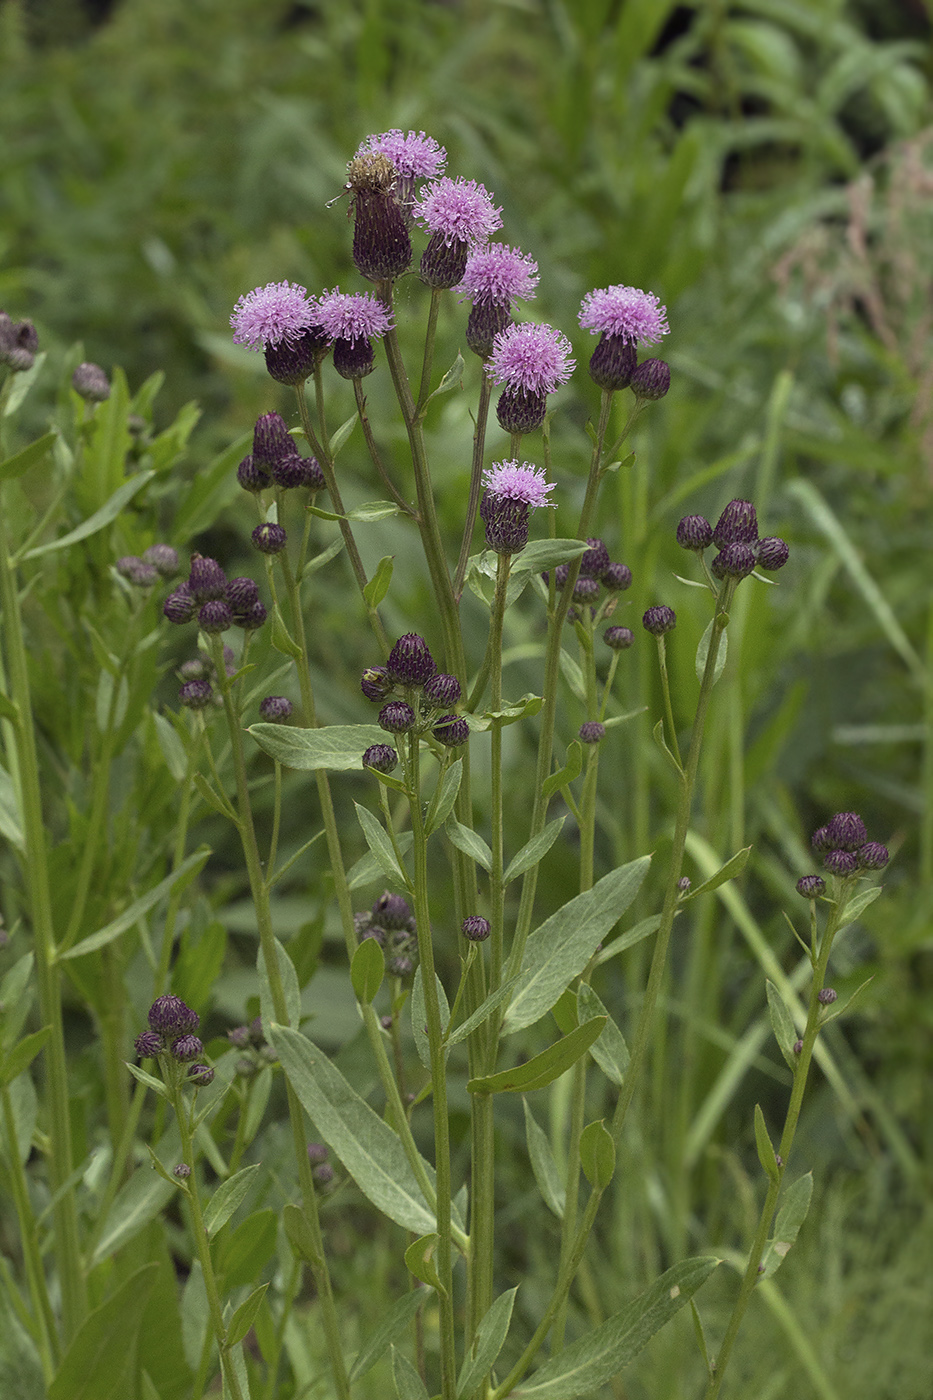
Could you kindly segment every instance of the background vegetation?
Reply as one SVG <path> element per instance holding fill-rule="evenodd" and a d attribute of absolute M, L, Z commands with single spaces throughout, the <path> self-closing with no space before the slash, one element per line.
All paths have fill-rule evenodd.
<path fill-rule="evenodd" d="M 745 843 L 755 848 L 742 883 L 690 917 L 671 977 L 665 1023 L 645 1089 L 637 1172 L 620 1181 L 578 1305 L 596 1316 L 619 1308 L 635 1282 L 684 1251 L 741 1249 L 755 1187 L 752 1105 L 784 1102 L 785 1075 L 763 1032 L 763 967 L 794 967 L 794 947 L 780 911 L 808 864 L 806 836 L 834 810 L 855 808 L 895 853 L 883 896 L 846 946 L 835 984 L 841 992 L 875 973 L 859 1014 L 826 1040 L 839 1073 L 814 1088 L 799 1149 L 822 1194 L 786 1267 L 749 1317 L 730 1383 L 737 1395 L 927 1400 L 930 1222 L 931 894 L 933 887 L 933 626 L 928 567 L 933 538 L 930 17 L 919 0 L 596 0 L 420 3 L 416 0 L 125 0 L 108 8 L 64 0 L 9 1 L 2 11 L 0 306 L 36 322 L 43 346 L 63 371 L 83 357 L 125 371 L 131 392 L 164 373 L 139 452 L 183 416 L 162 448 L 170 466 L 146 522 L 129 521 L 116 554 L 130 551 L 144 523 L 245 573 L 250 512 L 230 473 L 208 477 L 209 466 L 268 409 L 292 409 L 256 358 L 233 348 L 226 322 L 238 295 L 270 279 L 349 289 L 349 232 L 340 195 L 347 160 L 365 134 L 395 126 L 427 130 L 449 149 L 449 171 L 482 180 L 504 207 L 506 237 L 537 258 L 542 276 L 534 313 L 573 336 L 579 361 L 590 352 L 574 321 L 584 291 L 620 281 L 655 290 L 670 309 L 672 392 L 638 434 L 636 464 L 606 504 L 601 532 L 633 570 L 632 615 L 660 599 L 675 604 L 684 633 L 701 634 L 704 617 L 671 575 L 684 564 L 672 536 L 679 515 L 751 494 L 767 529 L 790 540 L 793 560 L 776 590 L 755 589 L 738 618 L 707 760 L 704 807 L 692 853 L 699 872 Z M 219 1035 L 246 1015 L 255 941 L 237 848 L 221 822 L 206 812 L 195 834 L 214 848 L 186 925 L 176 989 Z M 44 635 L 37 703 L 50 746 L 63 756 L 49 817 L 62 872 L 80 844 L 81 765 L 87 745 L 71 704 L 95 670 L 63 600 Z M 331 958 L 327 879 L 302 862 L 278 903 L 279 929 L 307 978 L 316 1034 L 353 1064 L 357 1023 L 337 942 Z M 614 739 L 600 823 L 605 861 L 663 847 L 671 810 L 665 775 L 647 751 L 648 715 Z M 394 1287 L 397 1255 L 350 1186 L 326 1210 L 347 1326 L 364 1333 Z M 371 657 L 357 606 L 340 570 L 324 571 L 315 607 L 323 720 L 364 719 L 356 679 Z M 522 1123 L 502 1138 L 504 1265 L 530 1318 L 552 1244 L 525 1166 Z M 135 812 L 136 871 L 157 867 L 171 823 L 171 789 L 155 781 L 156 757 L 138 748 L 125 758 L 108 827 L 112 868 L 128 860 L 120 813 Z M 75 1098 L 87 1152 L 125 1089 L 101 1083 L 98 1047 L 107 999 L 83 986 L 97 1019 L 74 1008 Z M 682 1317 L 650 1347 L 619 1393 L 633 1400 L 681 1395 L 695 1373 L 689 1322 Z M 552 424 L 552 453 L 565 482 L 582 479 L 589 405 L 580 376 Z M 424 618 L 425 581 L 398 565 L 390 604 L 400 631 Z M 514 623 L 511 690 L 534 689 L 536 670 L 522 649 L 538 625 L 530 605 Z M 633 653 L 625 705 L 657 707 L 648 651 Z M 460 515 L 468 452 L 439 483 L 440 510 L 451 529 Z M 176 638 L 139 686 L 174 706 Z M 308 835 L 309 785 L 292 777 L 289 837 L 296 849 Z M 372 559 L 403 550 L 398 525 L 381 523 L 364 537 Z M 313 1341 L 287 1340 L 299 1386 L 322 1363 Z M 452 395 L 436 433 L 467 443 L 468 410 Z M 63 407 L 40 391 L 30 401 L 23 440 Z M 599 990 L 622 1006 L 640 979 L 637 961 Z M 42 576 L 46 602 L 79 586 L 63 562 Z M 513 738 L 511 793 L 519 811 L 528 756 Z M 543 895 L 562 900 L 574 875 L 554 860 Z M 346 497 L 374 494 L 346 454 Z M 441 329 L 451 363 L 463 328 L 452 313 Z M 91 553 L 82 588 L 98 587 L 108 561 Z M 732 1281 L 711 1284 L 712 1326 Z M 37 509 L 43 490 L 25 481 L 20 508 Z M 681 686 L 691 686 L 692 648 L 683 648 Z M 544 1110 L 558 1123 L 565 1108 L 555 1092 Z M 138 1024 L 109 1028 L 128 1047 Z M 567 739 L 579 724 L 568 694 Z M 262 1152 L 274 1161 L 275 1123 Z"/>

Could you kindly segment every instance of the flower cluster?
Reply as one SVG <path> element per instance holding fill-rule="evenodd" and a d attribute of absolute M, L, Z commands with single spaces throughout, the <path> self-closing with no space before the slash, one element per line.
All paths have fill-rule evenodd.
<path fill-rule="evenodd" d="M 243 1052 L 236 1062 L 234 1071 L 242 1078 L 249 1078 L 257 1074 L 264 1066 L 277 1062 L 277 1055 L 273 1047 L 265 1043 L 261 1020 L 257 1017 L 248 1025 L 240 1025 L 228 1030 L 227 1037 L 233 1047 Z"/>
<path fill-rule="evenodd" d="M 214 1077 L 214 1069 L 202 1063 L 193 1063 L 203 1055 L 203 1043 L 193 1032 L 199 1027 L 199 1016 L 176 995 L 163 995 L 153 1002 L 147 1015 L 149 1029 L 141 1033 L 134 1042 L 136 1051 L 140 1058 L 158 1059 L 163 1068 L 177 1074 L 177 1065 L 188 1065 L 188 1079 L 200 1088 L 210 1084 Z"/>
<path fill-rule="evenodd" d="M 201 630 L 209 634 L 219 634 L 234 626 L 249 632 L 262 626 L 267 616 L 266 608 L 259 598 L 258 587 L 253 579 L 246 577 L 227 578 L 217 561 L 196 553 L 191 556 L 189 578 L 177 585 L 164 601 L 163 613 L 173 624 L 182 625 L 196 618 Z"/>
<path fill-rule="evenodd" d="M 628 589 L 632 582 L 631 570 L 624 564 L 610 560 L 607 546 L 601 539 L 592 537 L 587 540 L 588 549 L 581 556 L 579 569 L 572 596 L 575 607 L 568 609 L 567 617 L 570 622 L 587 616 L 595 622 L 608 618 L 616 608 L 619 593 Z M 566 587 L 571 570 L 570 564 L 559 564 L 555 570 L 555 584 L 560 591 Z M 616 638 L 610 639 L 607 632 L 605 638 L 612 649 L 621 649 Z M 611 628 L 611 632 L 625 632 L 631 639 L 631 633 L 626 629 Z M 544 573 L 542 577 L 548 583 L 549 573 Z"/>
<path fill-rule="evenodd" d="M 455 713 L 437 713 L 450 710 L 461 700 L 461 685 L 455 676 L 439 672 L 424 639 L 419 634 L 409 633 L 400 637 L 391 650 L 386 665 L 369 667 L 361 678 L 361 689 L 366 699 L 382 705 L 378 718 L 379 725 L 391 735 L 431 732 L 438 741 L 448 747 L 458 747 L 470 737 L 467 721 Z M 373 745 L 363 754 L 363 765 L 388 774 L 396 765 L 399 755 L 390 745 Z"/>
<path fill-rule="evenodd" d="M 30 321 L 13 322 L 9 315 L 4 311 L 0 311 L 0 365 L 4 365 L 15 372 L 26 371 L 33 366 L 39 342 L 34 324 Z"/>
<path fill-rule="evenodd" d="M 368 910 L 354 915 L 354 923 L 358 941 L 374 938 L 385 951 L 387 971 L 400 978 L 410 975 L 414 970 L 417 960 L 417 926 L 409 903 L 400 895 L 385 891 Z"/>
<path fill-rule="evenodd" d="M 700 555 L 711 545 L 715 545 L 719 551 L 712 561 L 711 572 L 718 579 L 733 578 L 738 580 L 748 576 L 758 567 L 774 572 L 786 564 L 789 554 L 786 542 L 776 536 L 759 537 L 756 510 L 751 502 L 735 498 L 727 504 L 714 527 L 701 514 L 682 518 L 677 527 L 677 541 L 684 548 Z"/>
<path fill-rule="evenodd" d="M 812 848 L 823 857 L 823 868 L 832 875 L 848 878 L 865 871 L 875 871 L 883 869 L 889 861 L 889 851 L 880 843 L 869 840 L 864 821 L 856 812 L 842 812 L 834 815 L 829 822 L 817 829 L 812 836 Z M 798 891 L 807 898 L 814 899 L 824 892 L 825 886 L 821 876 L 804 876 L 797 884 Z"/>
<path fill-rule="evenodd" d="M 178 572 L 178 552 L 171 546 L 165 543 L 156 543 L 145 550 L 142 556 L 124 556 L 118 559 L 114 566 L 117 573 L 131 584 L 140 588 L 149 588 L 158 582 L 160 578 L 171 578 Z"/>
<path fill-rule="evenodd" d="M 257 494 L 273 484 L 283 490 L 306 487 L 313 493 L 324 487 L 324 477 L 317 458 L 302 458 L 284 420 L 276 411 L 259 416 L 254 427 L 252 450 L 240 463 L 237 470 L 238 481 L 245 490 Z"/>

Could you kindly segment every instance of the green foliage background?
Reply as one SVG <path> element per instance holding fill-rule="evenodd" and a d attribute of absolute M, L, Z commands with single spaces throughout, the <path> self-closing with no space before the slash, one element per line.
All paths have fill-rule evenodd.
<path fill-rule="evenodd" d="M 179 493 L 269 408 L 291 409 L 256 357 L 231 346 L 227 317 L 240 294 L 271 279 L 349 289 L 349 229 L 340 195 L 347 160 L 368 131 L 422 127 L 448 148 L 450 172 L 482 180 L 502 205 L 506 239 L 537 258 L 542 278 L 532 313 L 572 335 L 580 363 L 590 351 L 574 317 L 586 290 L 620 281 L 653 289 L 670 308 L 673 391 L 638 434 L 636 466 L 605 505 L 602 532 L 635 571 L 632 616 L 660 598 L 676 604 L 682 633 L 701 635 L 702 609 L 671 575 L 686 571 L 672 529 L 687 509 L 714 514 L 729 496 L 753 494 L 767 528 L 792 542 L 792 564 L 777 590 L 756 590 L 737 619 L 743 663 L 726 673 L 707 760 L 704 838 L 718 854 L 755 845 L 738 901 L 713 904 L 688 928 L 646 1099 L 640 1173 L 617 1188 L 614 1214 L 585 1279 L 590 1313 L 612 1312 L 644 1269 L 661 1268 L 700 1227 L 712 1248 L 741 1248 L 754 1165 L 751 1105 L 782 1102 L 787 1089 L 762 1051 L 741 1084 L 726 1084 L 707 1137 L 683 1169 L 686 1130 L 761 1009 L 763 977 L 746 941 L 757 931 L 786 968 L 794 948 L 777 909 L 807 867 L 807 833 L 834 810 L 856 807 L 896 855 L 868 931 L 856 931 L 838 986 L 876 975 L 860 1014 L 831 1043 L 850 1091 L 848 1104 L 825 1082 L 812 1095 L 802 1151 L 824 1193 L 781 1277 L 778 1300 L 753 1312 L 731 1382 L 739 1394 L 926 1399 L 928 1357 L 918 1345 L 929 1248 L 930 894 L 933 883 L 933 617 L 929 588 L 933 462 L 927 417 L 930 391 L 930 28 L 923 7 L 838 0 L 611 0 L 424 3 L 332 0 L 124 0 L 96 24 L 75 2 L 8 4 L 1 10 L 0 305 L 35 320 L 52 360 L 122 365 L 133 393 L 157 370 L 166 374 L 153 425 L 165 429 L 191 399 L 202 408 L 197 428 L 177 437 Z M 204 905 L 188 929 L 183 976 L 196 977 L 198 942 L 221 920 L 233 949 L 212 992 L 217 1030 L 241 1016 L 247 954 L 237 963 L 236 937 L 250 926 L 234 844 L 212 818 L 203 831 L 218 852 Z M 356 677 L 371 656 L 344 584 L 328 573 L 315 604 L 321 658 L 316 681 L 326 721 L 362 720 Z M 670 806 L 661 767 L 628 759 L 619 745 L 619 773 L 600 818 L 605 857 L 621 860 L 663 843 Z M 500 1146 L 511 1193 L 502 1255 L 532 1316 L 552 1248 L 525 1172 L 519 1116 Z M 380 1234 L 362 1241 L 357 1207 L 332 1208 L 342 1289 L 359 1300 L 359 1330 L 378 1314 L 388 1248 Z M 235 485 L 216 491 L 217 520 L 173 541 L 247 566 L 248 510 Z M 630 1398 L 676 1395 L 692 1339 L 682 1318 L 626 1383 Z M 570 499 L 587 457 L 585 388 L 565 393 L 552 428 L 552 451 Z M 425 610 L 424 581 L 399 565 L 388 617 L 402 631 Z M 315 874 L 278 904 L 283 936 L 327 900 Z M 454 530 L 470 460 L 466 450 L 439 474 L 440 510 Z M 45 656 L 46 704 L 74 652 L 64 612 Z M 453 395 L 440 411 L 437 438 L 469 444 L 467 411 Z M 632 699 L 657 706 L 649 656 L 632 656 Z M 333 1004 L 324 1036 L 339 1046 L 354 1034 L 349 1001 Z M 366 535 L 367 559 L 404 550 L 394 522 Z M 348 456 L 346 492 L 351 503 L 374 493 Z M 555 858 L 546 891 L 559 899 L 574 875 Z M 440 331 L 451 363 L 463 325 L 451 311 Z M 75 1072 L 91 1096 L 95 1049 L 88 1041 Z M 308 786 L 291 779 L 296 848 Z M 528 754 L 512 741 L 516 811 Z M 532 690 L 535 672 L 516 656 L 511 687 Z M 691 649 L 676 681 L 690 715 Z M 325 950 L 320 1016 L 337 983 Z M 170 528 L 174 491 L 167 481 L 159 509 Z M 632 726 L 634 747 L 646 749 L 648 717 Z M 390 418 L 374 376 L 373 419 Z M 169 792 L 137 793 L 157 813 Z"/>

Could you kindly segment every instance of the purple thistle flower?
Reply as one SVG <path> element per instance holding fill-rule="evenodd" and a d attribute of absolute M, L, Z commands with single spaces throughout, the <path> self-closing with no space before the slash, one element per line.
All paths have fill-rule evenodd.
<path fill-rule="evenodd" d="M 654 295 L 633 287 L 617 284 L 607 288 L 594 290 L 584 297 L 578 317 L 581 328 L 616 338 L 631 344 L 655 344 L 669 331 L 666 309 Z"/>
<path fill-rule="evenodd" d="M 390 160 L 396 172 L 395 194 L 400 203 L 405 205 L 410 203 L 416 182 L 420 179 L 434 179 L 442 175 L 446 162 L 446 150 L 423 132 L 408 131 L 407 135 L 398 128 L 385 132 L 367 137 L 358 149 L 357 156 L 368 154 L 383 154 Z"/>
<path fill-rule="evenodd" d="M 568 380 L 575 366 L 571 353 L 571 344 L 565 335 L 546 324 L 525 323 L 507 328 L 496 337 L 486 371 L 494 383 L 504 385 L 507 390 L 539 395 L 554 392 L 560 385 Z"/>
<path fill-rule="evenodd" d="M 314 300 L 309 298 L 305 287 L 285 281 L 257 288 L 239 299 L 230 318 L 230 323 L 234 330 L 234 343 L 246 345 L 251 349 L 276 347 L 281 344 L 292 345 L 316 319 Z"/>
<path fill-rule="evenodd" d="M 468 257 L 462 280 L 456 289 L 463 299 L 469 298 L 475 305 L 490 305 L 510 309 L 513 299 L 533 299 L 538 281 L 538 264 L 528 255 L 524 255 L 519 248 L 512 248 L 502 245 L 492 245 L 486 248 L 474 250 Z"/>
<path fill-rule="evenodd" d="M 548 495 L 554 488 L 554 484 L 546 481 L 544 470 L 524 461 L 520 466 L 515 459 L 493 464 L 483 472 L 483 484 L 487 492 L 498 497 L 521 502 L 533 509 L 556 504 L 547 499 Z"/>
<path fill-rule="evenodd" d="M 474 180 L 452 179 L 445 177 L 429 184 L 413 207 L 414 218 L 433 234 L 440 234 L 448 247 L 455 241 L 468 245 L 484 243 L 494 231 L 502 226 L 501 207 L 495 207 L 486 188 Z"/>
<path fill-rule="evenodd" d="M 318 309 L 319 320 L 324 330 L 334 341 L 334 363 L 339 372 L 349 378 L 363 377 L 372 368 L 373 356 L 370 342 L 372 337 L 382 337 L 393 324 L 392 317 L 381 302 L 370 294 L 345 294 L 336 289 L 321 298 Z"/>

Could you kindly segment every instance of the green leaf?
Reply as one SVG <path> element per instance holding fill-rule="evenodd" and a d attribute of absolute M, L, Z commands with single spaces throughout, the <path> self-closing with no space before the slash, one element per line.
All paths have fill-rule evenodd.
<path fill-rule="evenodd" d="M 462 761 L 458 759 L 447 768 L 440 785 L 440 791 L 436 795 L 436 801 L 432 800 L 425 826 L 426 835 L 430 835 L 444 824 L 452 811 L 459 791 L 463 770 Z"/>
<path fill-rule="evenodd" d="M 399 886 L 405 890 L 410 889 L 410 883 L 407 876 L 399 865 L 391 840 L 377 817 L 366 808 L 354 802 L 357 818 L 367 844 L 374 858 L 390 883 Z"/>
<path fill-rule="evenodd" d="M 755 1103 L 754 1124 L 757 1152 L 762 1168 L 772 1181 L 777 1180 L 779 1173 L 779 1169 L 774 1148 L 770 1138 L 760 1104 Z"/>
<path fill-rule="evenodd" d="M 539 834 L 524 845 L 509 864 L 503 876 L 503 883 L 507 884 L 538 864 L 557 839 L 566 820 L 566 816 L 562 816 L 551 821 Z"/>
<path fill-rule="evenodd" d="M 389 1218 L 419 1236 L 436 1229 L 435 1211 L 429 1209 L 396 1133 L 365 1102 L 330 1061 L 309 1039 L 291 1029 L 275 1026 L 271 1030 L 272 1041 L 295 1092 L 323 1138 L 334 1151 L 367 1198 Z M 433 1171 L 424 1163 L 428 1178 L 433 1181 Z"/>
<path fill-rule="evenodd" d="M 385 742 L 386 733 L 376 725 L 330 726 L 309 729 L 258 722 L 247 729 L 260 747 L 284 766 L 299 771 L 311 771 L 319 769 L 334 771 L 362 770 L 362 756 L 365 750 L 375 744 Z"/>
<path fill-rule="evenodd" d="M 577 1007 L 578 1019 L 582 1022 L 594 1016 L 606 1016 L 606 1024 L 602 1033 L 590 1050 L 591 1056 L 610 1081 L 618 1086 L 622 1085 L 629 1063 L 629 1054 L 624 1037 L 598 996 L 586 982 L 580 984 L 577 994 Z"/>
<path fill-rule="evenodd" d="M 707 660 L 716 619 L 711 619 L 701 638 L 697 649 L 695 661 L 695 669 L 698 680 L 702 682 L 706 670 Z M 724 629 L 720 635 L 712 678 L 713 685 L 719 678 L 727 660 L 727 634 Z"/>
<path fill-rule="evenodd" d="M 80 525 L 65 535 L 32 548 L 22 557 L 29 559 L 68 547 L 90 537 L 113 522 L 133 497 L 156 475 L 150 470 L 135 475 L 121 485 L 103 506 Z"/>
<path fill-rule="evenodd" d="M 284 995 L 289 1023 L 297 1029 L 301 1015 L 301 997 L 297 974 L 294 964 L 282 944 L 274 939 L 280 977 Z M 260 1010 L 264 1031 L 268 1039 L 268 1028 L 273 1022 L 278 1020 L 267 972 L 262 944 L 260 943 L 257 954 L 257 969 L 260 986 Z"/>
<path fill-rule="evenodd" d="M 740 850 L 711 877 L 685 895 L 680 902 L 684 904 L 701 894 L 709 893 L 740 874 L 747 863 L 752 846 Z"/>
<path fill-rule="evenodd" d="M 358 417 L 355 412 L 338 427 L 331 437 L 328 445 L 330 458 L 334 460 L 349 437 L 358 422 Z"/>
<path fill-rule="evenodd" d="M 582 703 L 586 704 L 586 682 L 582 668 L 577 660 L 566 651 L 561 649 L 559 660 L 561 672 L 570 689 L 576 698 Z"/>
<path fill-rule="evenodd" d="M 426 403 L 431 401 L 434 397 L 442 395 L 460 386 L 465 365 L 462 355 L 458 349 L 457 357 L 453 365 L 446 372 L 437 387 L 428 397 Z"/>
<path fill-rule="evenodd" d="M 349 1371 L 349 1381 L 353 1383 L 367 1374 L 395 1340 L 403 1335 L 428 1295 L 422 1290 L 414 1290 L 402 1295 L 392 1307 L 356 1357 Z"/>
<path fill-rule="evenodd" d="M 488 731 L 496 721 L 503 727 L 516 722 L 523 718 L 536 715 L 540 710 L 543 703 L 542 697 L 529 692 L 514 702 L 504 702 L 500 709 L 487 711 L 481 714 L 465 714 L 471 733 L 479 733 Z"/>
<path fill-rule="evenodd" d="M 582 746 L 576 739 L 568 745 L 565 765 L 546 779 L 542 789 L 542 795 L 545 799 L 550 798 L 553 794 L 577 778 L 582 770 Z"/>
<path fill-rule="evenodd" d="M 4 1057 L 0 1071 L 0 1084 L 7 1086 L 28 1068 L 34 1058 L 40 1051 L 51 1032 L 51 1026 L 46 1026 L 25 1037 Z"/>
<path fill-rule="evenodd" d="M 28 370 L 17 372 L 9 377 L 7 381 L 7 392 L 0 407 L 0 412 L 4 416 L 12 416 L 17 410 L 29 392 L 32 386 L 39 377 L 46 358 L 46 352 L 42 351 L 35 356 L 34 362 Z"/>
<path fill-rule="evenodd" d="M 49 1387 L 48 1400 L 113 1400 L 127 1391 L 127 1374 L 135 1355 L 135 1343 L 158 1267 L 157 1263 L 150 1263 L 127 1277 L 111 1296 L 87 1317 L 72 1340 L 58 1370 Z"/>
<path fill-rule="evenodd" d="M 552 1007 L 564 989 L 585 967 L 596 948 L 635 898 L 648 871 L 651 859 L 646 855 L 604 876 L 592 889 L 571 900 L 535 930 L 526 943 L 517 990 L 503 1020 L 503 1034 L 511 1034 L 535 1022 Z"/>
<path fill-rule="evenodd" d="M 856 1001 L 874 980 L 874 974 L 859 985 L 851 995 L 844 1002 L 838 1003 L 829 1011 L 824 1010 L 821 1020 L 821 1026 L 840 1017 L 852 1008 Z"/>
<path fill-rule="evenodd" d="M 170 1095 L 163 1081 L 131 1062 L 124 1062 L 131 1075 L 139 1082 L 151 1089 L 165 1100 L 170 1101 Z"/>
<path fill-rule="evenodd" d="M 413 981 L 410 1003 L 410 1013 L 412 1034 L 419 1057 L 424 1067 L 430 1071 L 431 1066 L 429 1041 L 426 1029 L 427 1017 L 424 998 L 422 966 L 418 964 Z M 449 1022 L 449 1007 L 445 989 L 435 973 L 435 982 L 437 993 L 442 1031 L 446 1029 Z"/>
<path fill-rule="evenodd" d="M 451 817 L 445 827 L 446 833 L 454 846 L 472 859 L 488 872 L 492 865 L 492 854 L 487 844 L 480 835 L 458 822 L 455 818 Z"/>
<path fill-rule="evenodd" d="M 430 1233 L 412 1242 L 406 1250 L 404 1256 L 406 1265 L 415 1278 L 434 1289 L 440 1295 L 446 1297 L 447 1292 L 442 1283 L 433 1260 L 433 1255 L 440 1237 L 435 1233 Z"/>
<path fill-rule="evenodd" d="M 812 1195 L 813 1183 L 812 1171 L 793 1182 L 785 1193 L 776 1220 L 773 1238 L 768 1242 L 762 1261 L 764 1266 L 762 1277 L 769 1277 L 777 1271 L 796 1239 L 800 1228 L 808 1212 Z"/>
<path fill-rule="evenodd" d="M 466 1397 L 478 1388 L 495 1363 L 507 1336 L 518 1286 L 498 1296 L 493 1303 L 477 1328 L 469 1356 L 465 1356 L 457 1382 L 456 1389 L 458 1397 Z"/>
<path fill-rule="evenodd" d="M 394 567 L 394 556 L 384 556 L 380 561 L 373 575 L 363 589 L 363 595 L 364 599 L 370 607 L 377 608 L 385 597 L 390 586 Z"/>
<path fill-rule="evenodd" d="M 510 1394 L 525 1400 L 566 1400 L 595 1391 L 608 1382 L 635 1358 L 654 1335 L 685 1305 L 718 1265 L 719 1259 L 700 1257 L 686 1260 L 665 1273 L 626 1308 L 546 1362 L 529 1380 L 520 1383 Z"/>
<path fill-rule="evenodd" d="M 120 1189 L 111 1207 L 94 1249 L 90 1262 L 90 1269 L 115 1254 L 144 1228 L 176 1193 L 178 1184 L 172 1177 L 171 1182 L 161 1178 L 150 1166 L 140 1166 Z M 161 1138 L 158 1145 L 158 1158 L 169 1177 L 180 1156 L 180 1141 L 177 1127 L 173 1126 Z"/>
<path fill-rule="evenodd" d="M 216 1247 L 216 1271 L 223 1276 L 223 1291 L 227 1292 L 254 1283 L 256 1278 L 275 1253 L 279 1215 L 272 1208 L 252 1213 L 242 1221 L 229 1236 L 221 1236 Z"/>
<path fill-rule="evenodd" d="M 428 1392 L 418 1372 L 412 1364 L 394 1345 L 392 1351 L 392 1360 L 393 1378 L 398 1400 L 429 1400 Z"/>
<path fill-rule="evenodd" d="M 188 769 L 186 751 L 178 732 L 166 716 L 158 712 L 153 712 L 152 717 L 160 750 L 172 777 L 177 782 L 185 781 Z"/>
<path fill-rule="evenodd" d="M 173 525 L 174 537 L 179 540 L 191 539 L 209 528 L 218 517 L 220 506 L 240 493 L 236 481 L 236 467 L 244 456 L 251 451 L 253 434 L 251 430 L 233 441 L 204 468 L 195 474 L 174 515 Z"/>
<path fill-rule="evenodd" d="M 656 724 L 652 732 L 653 739 L 657 747 L 667 760 L 673 771 L 678 778 L 683 778 L 683 770 L 675 755 L 669 747 L 664 736 L 664 722 L 662 718 Z"/>
<path fill-rule="evenodd" d="M 602 1191 L 610 1184 L 615 1170 L 615 1148 L 612 1136 L 601 1119 L 588 1124 L 581 1134 L 580 1143 L 580 1163 L 587 1180 L 594 1189 Z"/>
<path fill-rule="evenodd" d="M 323 568 L 342 551 L 345 543 L 341 535 L 326 548 L 307 561 L 301 570 L 300 581 L 311 576 Z"/>
<path fill-rule="evenodd" d="M 363 504 L 347 512 L 346 519 L 366 523 L 373 523 L 399 514 L 399 508 L 395 503 L 387 501 L 375 501 Z"/>
<path fill-rule="evenodd" d="M 226 1330 L 226 1343 L 228 1347 L 233 1347 L 243 1340 L 246 1336 L 253 1324 L 269 1285 L 265 1283 L 256 1288 L 235 1311 Z"/>
<path fill-rule="evenodd" d="M 57 431 L 51 430 L 0 463 L 0 480 L 6 480 L 21 476 L 33 465 L 43 459 L 51 449 L 59 435 Z"/>
<path fill-rule="evenodd" d="M 227 1222 L 244 1199 L 260 1166 L 258 1162 L 240 1170 L 225 1180 L 214 1192 L 204 1209 L 204 1225 L 209 1237 L 215 1235 Z"/>
<path fill-rule="evenodd" d="M 17 1039 L 32 1005 L 35 989 L 31 981 L 35 955 L 28 951 L 20 957 L 7 972 L 0 983 L 0 1033 L 0 1046 L 5 1051 L 11 1049 Z"/>
<path fill-rule="evenodd" d="M 368 850 L 350 869 L 347 873 L 348 888 L 352 890 L 383 880 L 383 874 L 382 867 Z M 396 841 L 403 856 L 407 854 L 413 843 L 413 837 L 410 831 L 397 833 Z"/>
<path fill-rule="evenodd" d="M 62 960 L 81 957 L 110 943 L 133 926 L 177 887 L 185 885 L 199 873 L 211 853 L 210 849 L 202 848 L 188 857 L 177 869 L 124 910 L 116 919 L 58 956 Z"/>
<path fill-rule="evenodd" d="M 861 892 L 850 899 L 845 908 L 836 934 L 843 928 L 857 920 L 867 907 L 871 905 L 882 893 L 883 886 L 875 886 Z"/>
<path fill-rule="evenodd" d="M 796 1073 L 798 1058 L 793 1049 L 798 1037 L 791 1015 L 777 987 L 771 980 L 766 979 L 766 993 L 771 1023 L 778 1045 L 786 1062 L 792 1073 Z"/>
<path fill-rule="evenodd" d="M 547 1086 L 574 1064 L 590 1047 L 598 1037 L 606 1023 L 605 1017 L 595 1017 L 572 1031 L 531 1059 L 510 1069 L 491 1075 L 467 1080 L 467 1090 L 472 1093 L 527 1092 Z"/>
<path fill-rule="evenodd" d="M 494 1009 L 507 999 L 518 980 L 517 977 L 509 980 L 487 996 L 476 1010 L 445 1039 L 448 1046 L 461 1042 L 489 1017 Z"/>
<path fill-rule="evenodd" d="M 381 987 L 385 973 L 385 960 L 383 951 L 376 938 L 366 938 L 358 946 L 352 960 L 350 973 L 352 986 L 359 1002 L 364 1005 L 371 1004 Z"/>
<path fill-rule="evenodd" d="M 287 1236 L 296 1256 L 315 1266 L 320 1266 L 323 1262 L 315 1246 L 314 1234 L 301 1207 L 288 1202 L 283 1209 L 283 1222 Z"/>

